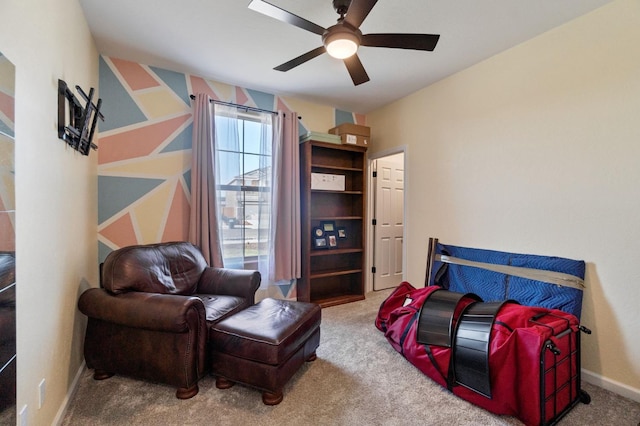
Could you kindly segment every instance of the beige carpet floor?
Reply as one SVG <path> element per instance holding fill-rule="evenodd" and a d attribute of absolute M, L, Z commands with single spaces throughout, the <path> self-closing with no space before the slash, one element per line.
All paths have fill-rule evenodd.
<path fill-rule="evenodd" d="M 316 362 L 306 363 L 285 387 L 283 403 L 273 407 L 262 405 L 260 392 L 238 385 L 226 390 L 216 389 L 214 377 L 206 377 L 200 381 L 200 393 L 190 400 L 177 400 L 171 387 L 118 376 L 102 381 L 94 381 L 89 370 L 83 373 L 63 420 L 63 425 L 278 425 L 490 425 L 521 425 L 518 419 L 493 415 L 453 395 L 430 380 L 391 348 L 381 332 L 374 327 L 374 320 L 380 304 L 390 291 L 369 293 L 364 301 L 322 309 L 321 341 Z M 599 425 L 640 426 L 640 404 L 583 382 L 583 387 L 593 399 L 590 405 L 579 404 L 561 421 L 559 425 Z"/>

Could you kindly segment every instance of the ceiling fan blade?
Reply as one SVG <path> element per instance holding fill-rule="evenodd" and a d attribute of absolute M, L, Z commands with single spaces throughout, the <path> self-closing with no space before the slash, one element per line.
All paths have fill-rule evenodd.
<path fill-rule="evenodd" d="M 352 0 L 344 19 L 345 23 L 346 22 L 355 28 L 359 28 L 362 23 L 370 12 L 377 2 L 377 0 Z"/>
<path fill-rule="evenodd" d="M 304 54 L 287 62 L 280 65 L 273 69 L 276 70 L 285 72 L 306 62 L 326 52 L 325 46 L 321 46 Z"/>
<path fill-rule="evenodd" d="M 362 36 L 361 46 L 380 47 L 395 48 L 419 50 L 430 51 L 434 50 L 441 35 L 425 34 L 368 34 Z"/>
<path fill-rule="evenodd" d="M 351 77 L 353 82 L 356 86 L 360 84 L 364 83 L 370 80 L 357 54 L 355 54 L 350 57 L 343 60 Z"/>
<path fill-rule="evenodd" d="M 325 30 L 324 28 L 316 24 L 262 0 L 252 0 L 248 7 L 253 10 L 273 18 L 319 35 L 323 34 Z"/>

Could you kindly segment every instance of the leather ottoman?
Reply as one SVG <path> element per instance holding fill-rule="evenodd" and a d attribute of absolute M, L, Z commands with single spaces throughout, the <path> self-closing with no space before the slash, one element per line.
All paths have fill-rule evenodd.
<path fill-rule="evenodd" d="M 267 298 L 211 326 L 209 332 L 211 348 L 211 374 L 217 377 L 216 386 L 221 389 L 229 388 L 235 383 L 241 383 L 261 390 L 263 403 L 267 405 L 277 405 L 283 400 L 283 387 L 305 361 L 312 361 L 316 359 L 315 351 L 319 345 L 320 335 L 321 309 L 316 304 Z"/>

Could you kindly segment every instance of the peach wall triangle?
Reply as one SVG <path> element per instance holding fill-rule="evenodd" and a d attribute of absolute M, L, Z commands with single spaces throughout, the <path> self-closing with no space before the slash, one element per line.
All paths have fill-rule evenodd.
<path fill-rule="evenodd" d="M 186 241 L 188 238 L 188 234 L 190 211 L 190 203 L 185 192 L 181 181 L 177 181 L 175 190 L 170 210 L 167 219 L 162 241 L 166 242 L 175 241 Z"/>
<path fill-rule="evenodd" d="M 191 119 L 191 114 L 185 114 L 185 115 L 132 130 L 126 131 L 109 136 L 101 137 L 98 144 L 104 148 L 98 151 L 98 163 L 103 164 L 135 158 L 149 155 L 161 145 L 179 128 L 186 122 Z"/>
<path fill-rule="evenodd" d="M 0 241 L 0 251 L 15 251 L 15 229 L 8 212 L 2 212 L 0 215 L 0 235 L 2 235 L 2 239 Z"/>
<path fill-rule="evenodd" d="M 130 214 L 126 212 L 126 214 L 101 230 L 100 229 L 99 234 L 114 244 L 118 247 L 123 247 L 138 244 L 132 220 Z"/>
<path fill-rule="evenodd" d="M 133 91 L 160 86 L 159 82 L 148 72 L 143 67 L 137 63 L 115 58 L 110 58 L 112 62 L 128 85 Z"/>

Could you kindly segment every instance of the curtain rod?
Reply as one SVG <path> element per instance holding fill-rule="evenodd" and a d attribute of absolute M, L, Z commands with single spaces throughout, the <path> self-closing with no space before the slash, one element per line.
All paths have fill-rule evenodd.
<path fill-rule="evenodd" d="M 210 99 L 210 103 L 211 102 L 222 105 L 235 107 L 240 109 L 244 109 L 250 111 L 270 113 L 276 115 L 278 114 L 278 112 L 259 108 L 247 106 L 242 105 L 229 102 L 219 101 L 214 99 Z M 190 98 L 195 101 L 195 95 L 190 94 Z M 299 120 L 302 117 L 298 117 Z"/>
<path fill-rule="evenodd" d="M 262 112 L 268 113 L 276 115 L 278 114 L 278 112 L 270 110 L 253 107 L 238 104 L 229 102 L 214 100 L 216 99 L 210 99 L 210 103 L 211 102 L 223 105 L 235 107 L 240 109 L 244 109 L 249 111 Z M 190 93 L 190 98 L 195 101 L 195 95 L 191 94 Z M 300 120 L 303 118 L 300 116 L 296 117 Z M 287 115 L 284 112 L 283 115 Z"/>

